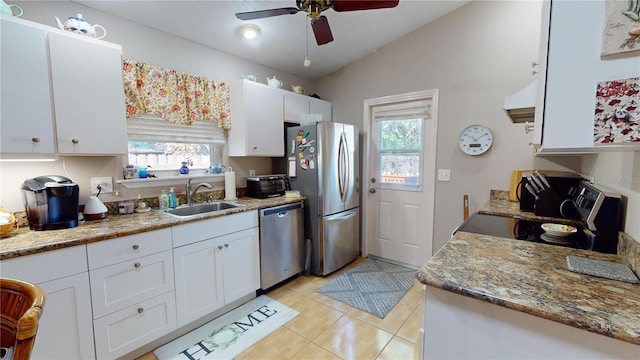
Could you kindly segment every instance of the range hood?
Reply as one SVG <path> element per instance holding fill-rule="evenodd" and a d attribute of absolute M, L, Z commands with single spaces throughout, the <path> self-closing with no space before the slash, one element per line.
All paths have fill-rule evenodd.
<path fill-rule="evenodd" d="M 514 123 L 534 122 L 534 118 L 537 92 L 537 80 L 534 81 L 518 92 L 505 98 L 504 107 L 505 111 Z"/>

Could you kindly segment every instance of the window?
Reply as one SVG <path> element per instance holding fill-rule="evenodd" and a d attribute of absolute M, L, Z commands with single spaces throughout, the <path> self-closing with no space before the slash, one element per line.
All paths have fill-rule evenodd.
<path fill-rule="evenodd" d="M 400 190 L 421 191 L 423 181 L 422 177 L 424 126 L 424 122 L 428 115 L 429 108 L 425 101 L 413 101 L 373 107 L 373 115 L 377 131 L 376 142 L 377 140 L 378 158 L 377 181 L 379 186 L 383 188 L 391 188 Z"/>
<path fill-rule="evenodd" d="M 182 162 L 186 161 L 191 169 L 203 172 L 216 164 L 224 164 L 226 159 L 223 158 L 225 141 L 224 132 L 217 125 L 216 121 L 203 121 L 197 122 L 192 125 L 179 125 L 171 123 L 154 115 L 148 114 L 141 117 L 127 120 L 128 144 L 128 164 L 140 167 L 148 167 L 153 170 L 162 171 L 178 171 Z"/>

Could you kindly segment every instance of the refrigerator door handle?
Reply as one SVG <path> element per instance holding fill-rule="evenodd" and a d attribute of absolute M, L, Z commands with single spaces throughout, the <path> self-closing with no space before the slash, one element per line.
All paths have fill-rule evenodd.
<path fill-rule="evenodd" d="M 347 194 L 346 192 L 349 181 L 349 174 L 348 151 L 346 139 L 344 132 L 342 132 L 340 137 L 338 163 L 338 178 L 340 195 L 342 202 L 346 201 Z"/>

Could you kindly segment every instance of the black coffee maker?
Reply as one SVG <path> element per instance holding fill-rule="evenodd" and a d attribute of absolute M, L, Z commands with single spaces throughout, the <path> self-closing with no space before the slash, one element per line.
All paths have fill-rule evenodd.
<path fill-rule="evenodd" d="M 24 181 L 21 188 L 26 212 L 29 225 L 32 230 L 49 230 L 71 228 L 78 226 L 79 194 L 79 189 L 78 185 L 68 178 L 56 175 L 35 177 Z"/>

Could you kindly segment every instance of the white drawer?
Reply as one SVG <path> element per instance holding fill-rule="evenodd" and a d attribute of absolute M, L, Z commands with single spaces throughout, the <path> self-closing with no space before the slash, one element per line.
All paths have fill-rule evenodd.
<path fill-rule="evenodd" d="M 173 242 L 173 246 L 177 247 L 216 237 L 240 231 L 258 226 L 258 215 L 257 210 L 228 215 L 172 227 Z"/>
<path fill-rule="evenodd" d="M 87 254 L 85 245 L 77 246 L 30 255 L 18 257 L 0 261 L 0 274 L 4 277 L 17 279 L 33 283 L 41 283 L 85 272 L 87 272 Z"/>
<path fill-rule="evenodd" d="M 174 289 L 173 255 L 171 249 L 163 252 L 122 262 L 117 264 L 89 271 L 91 288 L 94 319 L 98 318 L 131 305 Z"/>
<path fill-rule="evenodd" d="M 113 359 L 124 355 L 176 329 L 175 293 L 171 291 L 161 295 L 134 305 L 96 320 L 94 320 L 94 326 L 96 349 L 96 358 L 101 359 Z"/>
<path fill-rule="evenodd" d="M 170 228 L 157 230 L 93 243 L 87 245 L 87 250 L 89 270 L 148 255 L 171 249 L 172 245 Z"/>

